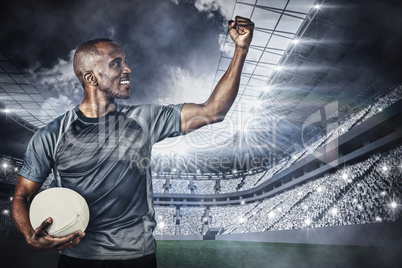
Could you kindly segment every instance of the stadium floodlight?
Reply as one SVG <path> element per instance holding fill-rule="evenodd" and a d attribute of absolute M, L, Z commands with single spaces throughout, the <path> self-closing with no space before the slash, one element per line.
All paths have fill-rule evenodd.
<path fill-rule="evenodd" d="M 5 170 L 8 166 L 8 164 L 7 163 L 3 163 L 3 165 L 2 165 Z"/>
<path fill-rule="evenodd" d="M 394 201 L 393 202 L 392 201 L 390 205 L 391 207 L 393 209 L 397 208 L 398 204 Z"/>
<path fill-rule="evenodd" d="M 318 10 L 319 9 L 321 8 L 321 5 L 317 4 L 313 6 L 315 7 L 314 8 Z"/>
<path fill-rule="evenodd" d="M 277 65 L 275 69 L 278 71 L 281 71 L 282 70 L 282 66 L 278 65 L 278 67 Z"/>
<path fill-rule="evenodd" d="M 6 114 L 11 112 L 10 109 L 6 108 L 5 110 L 4 108 L 4 113 L 6 113 Z"/>
<path fill-rule="evenodd" d="M 8 209 L 4 209 L 2 212 L 3 215 L 9 215 L 10 211 Z"/>
<path fill-rule="evenodd" d="M 382 169 L 383 171 L 387 171 L 388 169 L 388 167 L 387 166 L 383 166 Z"/>
<path fill-rule="evenodd" d="M 294 39 L 293 42 L 292 40 L 293 44 L 297 45 L 299 43 L 299 39 L 295 38 L 297 39 Z"/>
<path fill-rule="evenodd" d="M 345 173 L 342 174 L 342 179 L 346 180 L 348 177 L 349 176 Z"/>

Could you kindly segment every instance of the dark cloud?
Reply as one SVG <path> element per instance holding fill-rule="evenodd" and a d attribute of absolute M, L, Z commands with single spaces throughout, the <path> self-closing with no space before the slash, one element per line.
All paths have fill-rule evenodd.
<path fill-rule="evenodd" d="M 133 71 L 132 77 L 135 93 L 131 103 L 153 100 L 156 95 L 161 99 L 171 96 L 176 78 L 177 70 L 185 70 L 188 75 L 209 74 L 213 77 L 219 55 L 218 35 L 225 32 L 224 24 L 225 20 L 218 8 L 214 7 L 210 12 L 200 12 L 192 1 L 180 1 L 179 5 L 172 1 L 155 0 L 141 1 L 109 1 L 105 0 L 73 1 L 26 1 L 16 0 L 2 2 L 1 7 L 0 30 L 1 50 L 22 69 L 31 71 L 37 86 L 46 95 L 58 94 L 62 91 L 73 99 L 76 99 L 75 89 L 68 89 L 64 86 L 77 86 L 71 81 L 57 82 L 57 79 L 67 79 L 65 75 L 59 75 L 62 71 L 54 69 L 60 67 L 60 61 L 69 62 L 71 51 L 86 40 L 101 37 L 112 38 L 122 45 L 129 59 L 129 63 Z M 59 73 L 57 77 L 53 77 L 53 73 Z M 48 83 L 42 83 L 44 78 Z M 48 82 L 54 81 L 54 86 Z"/>

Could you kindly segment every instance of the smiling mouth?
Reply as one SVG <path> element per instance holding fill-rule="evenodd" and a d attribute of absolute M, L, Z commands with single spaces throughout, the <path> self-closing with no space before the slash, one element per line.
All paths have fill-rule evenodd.
<path fill-rule="evenodd" d="M 129 89 L 131 87 L 130 82 L 129 80 L 122 80 L 124 81 L 120 81 L 119 84 L 123 85 L 125 88 Z"/>

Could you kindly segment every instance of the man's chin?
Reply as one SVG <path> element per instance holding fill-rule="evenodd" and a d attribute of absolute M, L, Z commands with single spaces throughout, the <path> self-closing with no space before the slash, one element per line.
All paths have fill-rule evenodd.
<path fill-rule="evenodd" d="M 130 98 L 130 94 L 120 94 L 113 96 L 115 99 L 129 99 Z"/>

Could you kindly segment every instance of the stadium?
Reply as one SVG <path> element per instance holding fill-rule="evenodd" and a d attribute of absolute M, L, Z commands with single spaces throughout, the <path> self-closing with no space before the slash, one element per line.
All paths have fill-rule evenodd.
<path fill-rule="evenodd" d="M 154 233 L 157 243 L 158 267 L 399 267 L 402 260 L 402 127 L 401 26 L 400 5 L 392 1 L 290 0 L 180 1 L 151 1 L 141 12 L 163 14 L 171 12 L 190 12 L 189 16 L 199 16 L 216 28 L 220 27 L 215 18 L 239 15 L 250 18 L 256 25 L 253 39 L 243 70 L 238 97 L 225 119 L 220 123 L 207 126 L 187 135 L 164 140 L 153 147 L 151 162 L 155 217 L 158 223 Z M 24 152 L 31 137 L 39 129 L 65 112 L 71 102 L 62 103 L 53 95 L 78 84 L 67 80 L 64 84 L 56 79 L 65 79 L 62 68 L 50 80 L 51 66 L 31 69 L 3 39 L 0 48 L 0 203 L 1 259 L 2 267 L 56 267 L 58 252 L 38 253 L 30 250 L 12 223 L 10 208 L 19 171 L 23 165 Z M 234 48 L 228 35 L 217 30 L 214 36 L 219 43 L 208 66 L 208 76 L 187 76 L 183 81 L 209 85 L 207 93 L 214 88 L 229 64 Z M 139 93 L 145 101 L 166 100 L 162 92 Z M 49 176 L 41 189 L 55 186 L 54 176 Z M 182 92 L 183 97 L 205 94 L 201 92 Z M 71 67 L 67 59 L 55 67 Z M 173 15 L 161 21 L 172 23 Z M 4 40 L 12 35 L 2 30 Z M 75 93 L 65 95 L 75 102 Z M 59 87 L 58 91 L 50 91 L 48 87 Z M 3 15 L 2 25 L 9 18 Z M 138 71 L 139 80 L 144 75 Z M 187 58 L 197 57 L 188 53 Z"/>

